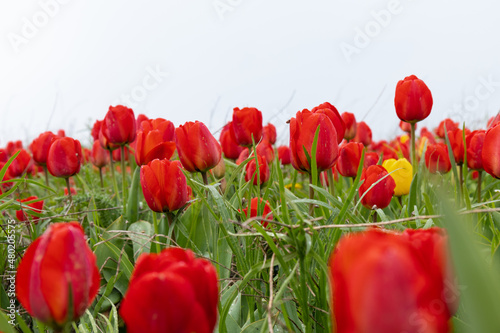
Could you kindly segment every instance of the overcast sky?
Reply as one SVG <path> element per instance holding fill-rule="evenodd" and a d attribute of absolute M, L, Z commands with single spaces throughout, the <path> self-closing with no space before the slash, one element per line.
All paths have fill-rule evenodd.
<path fill-rule="evenodd" d="M 358 120 L 364 119 L 372 128 L 376 140 L 399 134 L 393 101 L 396 82 L 413 73 L 424 80 L 434 95 L 434 108 L 424 124 L 433 127 L 446 116 L 465 122 L 475 129 L 500 110 L 500 19 L 500 2 L 493 0 L 389 0 L 366 1 L 288 0 L 164 0 L 136 1 L 114 0 L 101 1 L 89 0 L 1 0 L 0 5 L 0 146 L 13 139 L 31 140 L 43 131 L 65 129 L 67 134 L 80 139 L 85 146 L 89 144 L 88 126 L 105 115 L 109 105 L 127 104 L 138 114 L 169 119 L 177 126 L 187 121 L 201 120 L 215 132 L 231 117 L 232 107 L 255 106 L 263 112 L 264 120 L 273 122 L 278 129 L 281 142 L 288 142 L 288 128 L 285 122 L 298 111 L 328 101 L 342 111 L 354 112 Z"/>

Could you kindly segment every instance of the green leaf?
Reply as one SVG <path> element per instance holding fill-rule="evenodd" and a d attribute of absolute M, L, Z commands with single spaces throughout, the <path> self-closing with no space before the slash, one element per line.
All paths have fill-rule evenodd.
<path fill-rule="evenodd" d="M 0 332 L 7 333 L 15 333 L 14 329 L 13 329 L 12 325 L 9 324 L 9 320 L 10 320 L 7 316 L 3 311 L 0 311 Z"/>

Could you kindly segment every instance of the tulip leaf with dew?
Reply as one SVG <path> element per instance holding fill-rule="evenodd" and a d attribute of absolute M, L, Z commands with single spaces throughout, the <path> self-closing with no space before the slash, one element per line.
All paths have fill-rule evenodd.
<path fill-rule="evenodd" d="M 414 210 L 416 205 L 417 205 L 418 195 L 420 193 L 419 188 L 419 173 L 418 172 L 414 174 L 413 179 L 411 183 L 409 197 L 408 195 L 407 212 L 407 217 L 411 216 Z"/>
<path fill-rule="evenodd" d="M 145 253 L 149 253 L 151 245 L 151 237 L 153 234 L 153 227 L 150 222 L 144 221 L 138 221 L 131 224 L 128 229 L 128 235 L 132 242 L 134 254 L 134 261 L 136 261 L 140 254 Z"/>

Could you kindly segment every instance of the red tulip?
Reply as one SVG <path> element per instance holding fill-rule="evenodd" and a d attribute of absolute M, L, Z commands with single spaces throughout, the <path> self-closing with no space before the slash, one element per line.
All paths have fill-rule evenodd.
<path fill-rule="evenodd" d="M 20 177 L 23 173 L 27 170 L 31 160 L 31 156 L 30 155 L 26 150 L 22 149 L 19 150 L 19 155 L 13 160 L 8 169 L 8 171 L 11 177 L 14 178 Z M 13 153 L 17 153 L 17 151 Z"/>
<path fill-rule="evenodd" d="M 429 89 L 423 81 L 419 79 L 413 74 L 398 82 L 396 88 L 394 101 L 397 115 L 401 120 L 409 123 L 413 123 L 421 121 L 428 117 L 431 111 L 433 103 L 432 95 Z"/>
<path fill-rule="evenodd" d="M 233 129 L 232 122 L 228 122 L 223 128 L 221 132 L 219 140 L 221 145 L 222 150 L 226 158 L 234 160 L 238 158 L 241 152 L 244 148 L 238 144 Z"/>
<path fill-rule="evenodd" d="M 257 167 L 256 166 L 255 158 L 252 159 L 247 163 L 246 168 L 245 181 L 248 182 L 253 178 L 253 185 L 261 185 L 267 182 L 270 176 L 270 172 L 266 158 L 258 154 L 257 153 L 257 157 L 259 169 L 259 175 L 256 174 Z M 260 179 L 260 183 L 258 182 Z"/>
<path fill-rule="evenodd" d="M 338 155 L 338 147 L 337 134 L 335 128 L 327 115 L 321 112 L 313 113 L 307 110 L 297 112 L 296 117 L 291 119 L 290 124 L 290 146 L 292 154 L 292 164 L 296 170 L 310 172 L 311 167 L 307 157 L 311 158 L 312 147 L 315 135 L 318 128 L 320 129 L 318 134 L 316 154 L 316 163 L 318 171 L 322 171 L 331 168 L 336 162 Z"/>
<path fill-rule="evenodd" d="M 262 122 L 262 112 L 255 108 L 246 108 L 240 109 L 236 107 L 233 110 L 232 124 L 237 144 L 244 146 L 252 146 L 252 137 L 255 143 L 259 142 L 262 136 L 263 127 Z"/>
<path fill-rule="evenodd" d="M 215 268 L 207 259 L 197 259 L 191 251 L 180 248 L 169 248 L 164 250 L 159 254 L 142 254 L 138 259 L 130 280 L 129 287 L 120 307 L 120 315 L 124 320 L 129 333 L 168 333 L 187 332 L 208 333 L 213 332 L 217 321 L 217 311 L 219 295 L 217 275 Z"/>
<path fill-rule="evenodd" d="M 249 150 L 248 148 L 244 148 L 239 155 L 236 161 L 234 162 L 238 165 L 239 165 L 249 157 Z"/>
<path fill-rule="evenodd" d="M 138 165 L 144 165 L 155 159 L 170 159 L 176 150 L 174 139 L 175 135 L 175 127 L 173 123 L 167 120 L 160 118 L 152 120 L 144 120 L 141 124 L 142 129 L 137 132 L 136 146 L 135 149 L 135 160 Z"/>
<path fill-rule="evenodd" d="M 373 165 L 377 165 L 380 159 L 380 155 L 375 152 L 367 152 L 369 153 L 365 153 L 365 155 L 363 167 L 366 168 L 367 168 Z"/>
<path fill-rule="evenodd" d="M 35 202 L 29 203 L 26 205 L 29 207 L 23 207 L 22 211 L 21 209 L 16 211 L 16 215 L 17 219 L 21 222 L 26 221 L 28 218 L 28 213 L 30 212 L 41 213 L 44 203 L 44 201 L 42 200 L 35 201 L 39 198 L 36 196 L 31 196 L 29 197 L 24 199 L 18 200 L 20 199 L 16 200 L 22 203 L 33 201 Z M 32 220 L 36 223 L 39 218 L 38 216 L 29 215 L 32 216 Z"/>
<path fill-rule="evenodd" d="M 458 129 L 458 123 L 452 121 L 452 120 L 448 118 L 442 121 L 441 121 L 437 129 L 435 129 L 435 132 L 438 137 L 444 139 L 445 137 L 445 129 L 446 127 L 446 131 L 456 131 L 454 130 Z"/>
<path fill-rule="evenodd" d="M 420 137 L 423 138 L 423 137 L 427 138 L 428 142 L 428 143 L 432 144 L 436 143 L 436 141 L 434 135 L 425 127 L 423 127 L 420 131 Z"/>
<path fill-rule="evenodd" d="M 385 168 L 379 165 L 374 165 L 362 171 L 361 180 L 364 180 L 359 189 L 359 195 L 361 199 L 361 203 L 367 208 L 372 210 L 374 206 L 381 209 L 386 208 L 390 203 L 393 196 L 396 185 L 395 181 L 388 173 Z M 378 183 L 374 187 L 370 188 L 374 183 Z"/>
<path fill-rule="evenodd" d="M 485 135 L 482 153 L 482 159 L 484 170 L 495 178 L 500 179 L 500 123 L 498 123 L 486 131 Z"/>
<path fill-rule="evenodd" d="M 143 114 L 139 114 L 136 119 L 136 131 L 138 131 L 143 130 L 142 123 L 144 121 L 148 121 L 150 120 L 147 116 Z M 160 117 L 159 119 L 161 119 Z"/>
<path fill-rule="evenodd" d="M 72 176 L 80 171 L 81 157 L 82 152 L 80 142 L 69 137 L 63 137 L 55 140 L 52 144 L 49 151 L 47 162 L 47 166 L 48 170 L 53 176 L 66 178 Z"/>
<path fill-rule="evenodd" d="M 390 159 L 397 159 L 399 158 L 397 154 L 395 149 L 390 146 L 385 140 L 382 140 L 378 142 L 372 142 L 371 147 L 370 145 L 371 149 L 379 154 L 383 154 L 383 160 Z"/>
<path fill-rule="evenodd" d="M 91 163 L 98 168 L 101 168 L 107 165 L 110 161 L 110 159 L 109 152 L 103 148 L 102 147 L 99 142 L 100 141 L 95 141 L 92 148 L 90 158 Z"/>
<path fill-rule="evenodd" d="M 141 184 L 144 196 L 147 203 L 151 210 L 155 212 L 165 212 L 174 211 L 185 205 L 187 201 L 187 183 L 186 178 L 182 171 L 180 162 L 176 161 L 170 161 L 166 159 L 160 160 L 156 159 L 145 165 L 141 166 L 140 173 Z"/>
<path fill-rule="evenodd" d="M 487 128 L 489 128 L 493 127 L 498 123 L 500 122 L 500 113 L 497 113 L 497 115 L 490 118 L 487 123 Z"/>
<path fill-rule="evenodd" d="M 243 212 L 246 217 L 249 218 L 260 216 L 264 218 L 269 220 L 273 220 L 273 216 L 269 201 L 264 201 L 261 197 L 260 200 L 257 198 L 253 198 L 251 199 L 250 208 L 250 215 L 249 217 L 248 211 L 248 207 L 243 209 Z M 264 221 L 261 221 L 261 223 L 264 227 L 268 227 L 268 222 Z M 258 214 L 258 208 L 260 202 L 260 206 L 262 213 L 263 214 Z"/>
<path fill-rule="evenodd" d="M 404 132 L 411 133 L 411 124 L 407 122 L 401 120 L 399 124 L 400 129 L 404 131 Z M 417 129 L 417 124 L 415 124 L 415 129 Z"/>
<path fill-rule="evenodd" d="M 175 129 L 175 142 L 178 152 L 180 160 L 185 169 L 190 172 L 205 172 L 214 167 L 218 164 L 221 158 L 221 148 L 218 142 L 213 136 L 208 129 L 202 122 L 197 121 L 195 122 L 188 122 Z"/>
<path fill-rule="evenodd" d="M 76 189 L 73 187 L 70 188 L 71 195 L 76 195 L 77 193 Z M 68 196 L 69 193 L 67 188 L 64 188 L 64 196 Z"/>
<path fill-rule="evenodd" d="M 273 124 L 269 123 L 267 125 L 263 127 L 263 140 L 267 140 L 270 144 L 274 144 L 276 141 L 277 135 L 276 131 L 276 127 Z"/>
<path fill-rule="evenodd" d="M 345 112 L 341 114 L 341 116 L 345 126 L 345 130 L 344 139 L 348 141 L 349 141 L 355 138 L 357 130 L 357 125 L 355 116 L 353 113 Z"/>
<path fill-rule="evenodd" d="M 464 158 L 464 150 L 465 152 L 464 143 L 464 136 L 463 132 L 461 129 L 457 129 L 453 131 L 448 131 L 448 136 L 455 160 L 455 162 L 459 165 L 463 164 Z M 467 136 L 470 132 L 467 128 L 464 135 Z"/>
<path fill-rule="evenodd" d="M 19 140 L 18 140 L 14 142 L 12 141 L 10 141 L 7 143 L 6 150 L 9 157 L 13 155 L 18 150 L 23 149 L 23 145 L 21 141 Z"/>
<path fill-rule="evenodd" d="M 112 145 L 120 146 L 134 141 L 136 137 L 136 122 L 133 110 L 121 105 L 114 106 L 110 106 L 101 126 L 101 132 L 105 140 L 102 140 Z M 101 140 L 101 144 L 105 149 L 108 144 L 103 145 Z"/>
<path fill-rule="evenodd" d="M 122 159 L 121 149 L 115 149 L 117 150 L 113 150 L 112 153 L 113 161 L 121 161 Z M 125 161 L 127 161 L 129 160 L 129 156 L 131 153 L 129 148 L 128 147 L 124 147 L 124 155 Z"/>
<path fill-rule="evenodd" d="M 436 144 L 432 144 L 428 145 L 426 151 L 425 156 L 425 160 L 426 166 L 430 173 L 448 173 L 451 169 L 451 163 L 449 158 L 448 149 L 447 145 L 442 143 L 438 143 Z"/>
<path fill-rule="evenodd" d="M 265 157 L 268 163 L 272 163 L 274 159 L 274 150 L 270 142 L 269 142 L 265 139 L 264 139 L 257 145 L 256 150 L 257 154 Z"/>
<path fill-rule="evenodd" d="M 52 143 L 57 137 L 53 132 L 48 131 L 41 134 L 33 141 L 31 146 L 31 150 L 33 154 L 33 160 L 39 165 L 45 166 L 47 162 L 48 153 Z"/>
<path fill-rule="evenodd" d="M 97 120 L 96 120 L 93 126 L 91 131 L 91 135 L 95 142 L 99 140 L 99 134 L 101 130 L 101 128 L 103 121 Z"/>
<path fill-rule="evenodd" d="M 65 130 L 61 129 L 60 128 L 57 132 L 57 136 L 63 138 L 61 137 L 66 137 Z"/>
<path fill-rule="evenodd" d="M 458 298 L 446 299 L 453 277 L 449 264 L 446 235 L 442 229 L 434 228 L 425 230 L 409 230 L 402 233 L 386 232 L 378 228 L 342 237 L 330 259 L 330 271 L 332 298 L 332 305 L 335 325 L 337 333 L 358 332 L 426 332 L 446 333 L 451 330 L 448 323 L 453 313 Z"/>
<path fill-rule="evenodd" d="M 9 154 L 8 156 L 6 149 L 0 148 L 0 163 L 5 162 L 7 162 L 9 158 Z"/>
<path fill-rule="evenodd" d="M 476 130 L 471 133 L 466 137 L 467 155 L 467 163 L 469 168 L 475 170 L 482 170 L 483 168 L 482 155 L 482 151 L 486 132 L 483 130 Z"/>
<path fill-rule="evenodd" d="M 291 163 L 292 154 L 290 149 L 289 146 L 281 146 L 277 148 L 278 152 L 278 157 L 282 165 L 287 165 Z"/>
<path fill-rule="evenodd" d="M 356 135 L 354 139 L 355 142 L 361 142 L 366 147 L 370 145 L 372 141 L 372 132 L 369 126 L 363 121 L 358 123 L 357 124 L 357 128 Z"/>
<path fill-rule="evenodd" d="M 337 143 L 340 144 L 344 138 L 345 130 L 345 125 L 343 119 L 340 115 L 337 109 L 331 104 L 328 102 L 323 103 L 318 106 L 314 107 L 311 111 L 313 113 L 322 113 L 328 116 L 335 128 L 337 136 Z"/>
<path fill-rule="evenodd" d="M 347 177 L 356 177 L 360 161 L 364 147 L 362 143 L 354 142 L 350 142 L 340 148 L 338 161 L 337 162 L 337 169 L 342 176 Z M 366 155 L 365 160 L 366 162 Z"/>
<path fill-rule="evenodd" d="M 17 298 L 30 315 L 54 328 L 62 328 L 65 324 L 77 320 L 91 304 L 97 294 L 100 284 L 100 277 L 98 268 L 96 264 L 96 258 L 86 242 L 84 231 L 78 222 L 52 223 L 44 233 L 31 244 L 26 251 L 18 267 L 16 279 L 16 286 Z M 70 292 L 73 304 L 69 306 Z M 72 309 L 67 308 L 72 305 Z"/>

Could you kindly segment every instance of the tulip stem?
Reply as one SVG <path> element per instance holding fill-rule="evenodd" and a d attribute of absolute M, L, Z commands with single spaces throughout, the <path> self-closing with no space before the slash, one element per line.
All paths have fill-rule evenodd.
<path fill-rule="evenodd" d="M 153 218 L 153 222 L 155 234 L 155 239 L 156 253 L 160 253 L 161 251 L 160 241 L 158 236 L 159 234 L 159 230 L 157 217 L 156 212 L 152 211 Z"/>
<path fill-rule="evenodd" d="M 118 205 L 120 201 L 119 195 L 119 192 L 117 183 L 115 175 L 114 165 L 112 152 L 110 149 L 109 153 L 110 157 L 110 165 L 112 176 L 114 188 L 116 194 L 117 200 Z"/>
<path fill-rule="evenodd" d="M 69 177 L 67 177 L 66 180 L 66 184 L 68 192 L 69 200 L 70 205 L 72 202 L 72 198 L 70 184 Z"/>
<path fill-rule="evenodd" d="M 309 186 L 309 197 L 312 201 L 314 198 L 314 190 L 312 186 Z M 312 216 L 313 216 L 314 210 L 314 204 L 312 203 L 310 203 L 309 210 L 309 215 Z M 312 173 L 310 173 L 309 176 L 309 184 L 312 185 L 313 183 Z"/>
<path fill-rule="evenodd" d="M 101 188 L 104 188 L 103 177 L 102 167 L 99 168 L 99 172 L 100 178 Z"/>
<path fill-rule="evenodd" d="M 481 196 L 482 178 L 482 170 L 479 170 L 478 172 L 478 176 L 477 183 L 478 181 L 477 190 L 477 198 L 479 204 L 481 201 Z"/>
<path fill-rule="evenodd" d="M 462 200 L 463 186 L 463 164 L 459 164 L 459 187 L 460 185 L 459 193 L 460 201 Z"/>
<path fill-rule="evenodd" d="M 411 123 L 411 160 L 413 172 L 413 176 L 416 174 L 418 165 L 417 164 L 416 158 L 415 139 L 415 135 L 416 123 Z"/>
<path fill-rule="evenodd" d="M 378 218 L 377 211 L 374 211 L 373 216 L 373 222 L 376 223 Z"/>
<path fill-rule="evenodd" d="M 201 172 L 201 173 L 203 180 L 204 184 L 206 185 L 210 184 L 208 182 L 207 172 Z"/>
<path fill-rule="evenodd" d="M 46 165 L 43 166 L 44 170 L 45 178 L 45 182 L 47 187 L 49 186 L 49 182 L 48 169 Z"/>
<path fill-rule="evenodd" d="M 175 231 L 173 229 L 173 214 L 169 212 L 165 213 L 165 214 L 167 218 L 169 227 L 169 233 L 171 229 L 171 239 L 173 243 L 176 243 Z"/>
<path fill-rule="evenodd" d="M 121 151 L 121 158 L 122 184 L 122 188 L 123 208 L 123 215 L 127 214 L 126 213 L 127 196 L 126 191 L 127 191 L 126 182 L 126 176 L 125 157 L 125 148 L 123 145 L 120 147 Z"/>
<path fill-rule="evenodd" d="M 329 186 L 330 193 L 333 197 L 335 188 L 334 185 L 334 177 L 333 172 L 331 167 L 327 172 L 329 184 Z"/>

